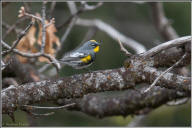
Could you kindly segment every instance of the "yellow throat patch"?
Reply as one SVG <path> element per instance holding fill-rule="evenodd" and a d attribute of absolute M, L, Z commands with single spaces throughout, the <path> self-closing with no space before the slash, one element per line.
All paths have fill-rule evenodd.
<path fill-rule="evenodd" d="M 98 45 L 95 49 L 94 47 L 94 51 L 95 53 L 99 52 L 99 47 Z"/>
<path fill-rule="evenodd" d="M 91 56 L 89 55 L 85 57 L 80 60 L 84 62 L 86 63 L 90 61 L 91 60 Z"/>

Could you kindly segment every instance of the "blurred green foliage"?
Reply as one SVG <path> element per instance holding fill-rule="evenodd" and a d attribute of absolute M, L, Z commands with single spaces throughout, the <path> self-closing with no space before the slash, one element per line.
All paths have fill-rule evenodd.
<path fill-rule="evenodd" d="M 148 48 L 148 49 L 157 45 L 155 42 L 163 42 L 163 40 L 159 34 L 154 27 L 151 15 L 150 5 L 146 4 L 136 4 L 127 2 L 125 3 L 121 2 L 117 3 L 107 2 L 104 5 L 97 9 L 92 11 L 86 12 L 79 16 L 83 18 L 93 19 L 97 18 L 102 20 L 108 23 L 121 32 L 125 35 L 130 37 L 138 41 Z M 16 119 L 16 123 L 14 125 L 7 115 L 3 115 L 3 125 L 9 125 L 13 126 L 17 124 L 21 124 L 21 126 L 25 126 L 29 125 L 29 122 L 32 122 L 34 126 L 126 126 L 133 118 L 130 116 L 125 117 L 119 116 L 108 117 L 101 119 L 89 116 L 83 113 L 74 111 L 58 110 L 53 116 L 43 117 L 36 119 L 29 117 L 22 111 L 17 111 L 15 115 Z M 145 126 L 189 126 L 191 119 L 190 115 L 191 111 L 191 106 L 190 102 L 184 105 L 173 107 L 163 106 L 156 109 L 146 116 L 142 123 Z M 115 41 L 105 33 L 98 30 L 96 35 L 92 38 L 102 43 L 101 49 L 97 56 L 96 60 L 92 66 L 87 69 L 92 70 L 100 70 L 105 69 L 118 68 L 122 66 L 123 62 L 126 58 L 124 54 L 120 51 L 118 43 Z M 190 13 L 191 3 L 164 3 L 164 6 L 166 15 L 172 22 L 173 27 L 176 29 L 177 33 L 181 36 L 190 34 Z M 64 53 L 73 49 L 80 44 L 82 40 L 88 29 L 89 28 L 78 26 L 74 26 L 65 43 L 65 47 L 62 52 Z M 18 10 L 24 3 L 12 3 L 8 5 L 2 9 L 2 17 L 5 22 L 12 24 L 17 20 Z M 65 2 L 57 3 L 55 10 L 53 14 L 56 20 L 56 25 L 57 25 L 65 21 L 70 15 L 68 8 Z M 69 67 L 65 66 L 60 72 L 59 76 L 68 76 L 73 74 L 87 72 L 84 70 L 75 70 Z M 30 3 L 31 12 L 35 13 L 37 12 L 41 12 L 41 4 L 33 2 L 34 3 Z M 8 42 L 12 42 L 16 38 L 15 34 L 12 34 L 4 40 Z M 57 32 L 57 36 L 61 37 L 65 31 L 67 27 Z M 25 22 L 18 27 L 22 27 L 24 26 L 29 22 Z M 134 53 L 134 51 L 128 48 L 130 52 Z M 3 29 L 3 33 L 7 30 Z M 43 104 L 46 105 L 53 105 L 51 104 Z"/>

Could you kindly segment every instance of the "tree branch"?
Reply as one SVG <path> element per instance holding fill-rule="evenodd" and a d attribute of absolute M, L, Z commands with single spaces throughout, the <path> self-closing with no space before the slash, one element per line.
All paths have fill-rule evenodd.
<path fill-rule="evenodd" d="M 121 90 L 131 88 L 136 85 L 134 84 L 136 83 L 149 82 L 159 76 L 161 72 L 148 67 L 143 68 L 137 67 L 139 65 L 135 65 L 135 67 L 131 67 L 126 70 L 124 68 L 109 70 L 101 71 L 97 71 L 90 73 L 76 75 L 69 77 L 62 78 L 55 80 L 51 80 L 29 83 L 18 86 L 11 86 L 6 89 L 2 90 L 1 94 L 2 98 L 2 109 L 4 114 L 7 113 L 13 112 L 20 106 L 39 102 L 49 100 L 55 100 L 59 98 L 76 98 L 81 97 L 86 94 L 92 92 L 97 92 L 117 90 Z M 190 86 L 191 79 L 188 77 L 184 77 L 172 74 L 168 72 L 164 78 L 156 84 L 159 86 L 161 86 L 174 89 L 188 93 L 191 91 Z"/>
<path fill-rule="evenodd" d="M 89 115 L 102 118 L 104 117 L 121 115 L 126 116 L 130 114 L 142 115 L 147 113 L 151 111 L 151 110 L 160 106 L 172 100 L 190 96 L 190 93 L 189 95 L 183 94 L 181 94 L 174 90 L 165 89 L 165 88 L 154 87 L 151 91 L 144 94 L 137 92 L 139 91 L 131 90 L 127 90 L 118 94 L 118 93 L 109 96 L 103 95 L 99 93 L 95 94 L 90 94 L 86 95 L 81 99 L 82 98 L 76 99 L 60 99 L 57 103 L 61 105 L 64 104 L 68 104 L 72 102 L 76 103 L 76 105 L 70 108 L 67 109 L 72 110 L 74 110 L 83 112 Z"/>
<path fill-rule="evenodd" d="M 183 60 L 186 56 L 186 55 L 185 53 L 179 61 L 178 61 L 172 66 L 163 72 L 162 73 L 162 74 L 158 76 L 160 77 L 157 77 L 154 81 L 150 86 L 150 87 L 145 90 L 144 89 L 144 93 L 149 92 L 147 91 L 151 90 L 151 88 L 155 86 L 155 85 L 165 74 L 169 72 L 181 62 L 183 61 Z"/>
<path fill-rule="evenodd" d="M 20 23 L 30 18 L 27 17 L 23 17 L 19 19 L 15 22 L 16 23 L 10 26 L 7 26 L 7 30 L 4 34 L 3 32 L 3 38 L 4 40 L 6 36 L 13 31 L 15 31 L 17 33 L 18 32 L 17 29 L 18 31 L 17 27 Z M 5 22 L 2 22 L 2 25 L 5 26 Z"/>
<path fill-rule="evenodd" d="M 44 53 L 44 51 L 46 40 L 46 23 L 45 25 L 46 15 L 45 13 L 46 9 L 46 3 L 44 0 L 42 3 L 42 18 L 41 22 L 42 26 L 42 36 L 41 49 L 41 53 Z"/>
<path fill-rule="evenodd" d="M 165 43 L 159 45 L 149 50 L 143 54 L 141 55 L 147 58 L 153 56 L 162 51 L 170 48 L 173 47 L 179 46 L 183 44 L 191 41 L 192 37 L 192 36 L 183 36 L 185 37 L 176 38 L 178 39 L 171 40 Z"/>
<path fill-rule="evenodd" d="M 9 50 L 3 52 L 2 55 L 5 55 L 9 53 L 15 48 L 22 38 L 26 35 L 28 31 L 32 26 L 34 23 L 32 20 L 31 23 L 27 26 L 25 30 L 20 33 L 17 40 L 15 41 L 14 42 L 12 46 Z"/>
<path fill-rule="evenodd" d="M 117 41 L 118 41 L 118 39 L 125 45 L 131 48 L 137 53 L 142 53 L 146 51 L 146 49 L 143 45 L 136 41 L 124 35 L 118 31 L 110 25 L 98 19 L 88 19 L 90 20 L 86 19 L 78 18 L 77 22 L 75 23 L 78 25 L 88 27 L 95 27 L 109 35 L 110 37 Z"/>
<path fill-rule="evenodd" d="M 55 66 L 58 71 L 61 67 L 59 63 L 55 58 L 55 57 L 52 56 L 48 54 L 39 52 L 35 53 L 30 53 L 22 52 L 16 49 L 14 49 L 11 51 L 21 56 L 31 58 L 36 58 L 41 56 L 45 57 L 51 61 L 54 66 Z M 11 49 L 11 47 L 3 41 L 1 41 L 2 46 L 8 49 Z"/>
<path fill-rule="evenodd" d="M 170 23 L 166 17 L 163 9 L 163 4 L 158 2 L 151 2 L 150 5 L 151 5 L 152 13 L 155 25 L 160 34 L 162 35 L 165 40 L 172 40 L 176 38 L 178 38 L 178 36 L 176 32 L 173 27 L 172 27 Z"/>
<path fill-rule="evenodd" d="M 131 56 L 132 54 L 131 53 L 126 50 L 128 49 L 125 49 L 125 48 L 122 44 L 120 40 L 118 40 L 118 42 L 120 46 L 120 50 L 126 54 L 127 56 Z"/>

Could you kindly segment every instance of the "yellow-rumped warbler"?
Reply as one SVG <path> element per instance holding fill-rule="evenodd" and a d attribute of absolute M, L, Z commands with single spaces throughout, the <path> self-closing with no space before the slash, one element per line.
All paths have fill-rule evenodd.
<path fill-rule="evenodd" d="M 65 54 L 63 58 L 59 60 L 59 62 L 67 65 L 72 67 L 76 69 L 80 69 L 85 68 L 91 65 L 96 58 L 96 53 L 99 52 L 100 44 L 94 40 L 89 40 L 91 41 L 88 41 L 82 45 L 75 49 Z"/>

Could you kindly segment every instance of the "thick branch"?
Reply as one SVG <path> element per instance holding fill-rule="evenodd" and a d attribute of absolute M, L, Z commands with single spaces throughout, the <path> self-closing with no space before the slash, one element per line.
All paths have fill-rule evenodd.
<path fill-rule="evenodd" d="M 122 92 L 119 94 L 117 93 L 111 96 L 112 95 L 109 96 L 103 95 L 99 93 L 95 94 L 90 94 L 86 95 L 81 99 L 62 99 L 58 100 L 58 104 L 62 105 L 64 104 L 75 103 L 77 104 L 69 109 L 71 110 L 81 111 L 89 115 L 95 116 L 100 118 L 109 116 L 120 115 L 126 116 L 130 114 L 145 114 L 149 112 L 150 110 L 158 107 L 170 101 L 178 98 L 182 98 L 190 95 L 181 94 L 174 90 L 164 89 L 158 87 L 154 87 L 151 92 L 148 92 L 144 94 L 140 93 L 137 91 L 133 90 L 129 90 Z"/>
<path fill-rule="evenodd" d="M 90 73 L 76 75 L 55 80 L 50 80 L 38 82 L 30 83 L 19 86 L 10 86 L 9 88 L 5 89 L 1 92 L 3 113 L 9 113 L 14 112 L 17 108 L 17 106 L 21 106 L 27 104 L 32 104 L 38 102 L 49 100 L 55 100 L 59 98 L 76 98 L 81 97 L 86 94 L 92 92 L 99 92 L 113 90 L 118 90 L 127 89 L 133 87 L 135 83 L 139 83 L 144 82 L 151 81 L 151 77 L 154 81 L 154 79 L 159 76 L 161 72 L 159 72 L 153 69 L 148 68 L 142 69 L 144 68 L 135 67 L 130 69 L 126 70 L 124 68 L 109 70 L 102 71 L 98 71 Z M 177 89 L 181 91 L 190 92 L 190 78 L 174 75 L 170 73 L 167 73 L 167 76 L 163 77 L 157 85 L 170 88 Z"/>
<path fill-rule="evenodd" d="M 178 66 L 178 67 L 182 67 L 190 64 L 191 62 L 191 48 L 189 52 L 185 50 L 184 51 L 181 47 L 180 49 L 174 50 L 166 50 L 165 52 L 161 52 L 152 57 L 152 61 L 153 59 L 155 63 L 154 64 L 155 67 L 169 67 L 178 61 L 179 59 L 180 58 L 187 52 L 187 54 L 186 59 L 183 60 Z M 190 42 L 186 44 L 191 44 L 191 42 Z"/>
<path fill-rule="evenodd" d="M 163 72 L 161 72 L 163 73 L 159 75 L 150 86 L 149 88 L 148 88 L 144 91 L 145 93 L 150 90 L 151 90 L 151 88 L 155 86 L 155 85 L 165 74 L 169 72 L 174 68 L 181 62 L 184 60 L 187 55 L 188 54 L 184 54 L 180 60 L 178 61 L 173 65 L 167 69 Z"/>

